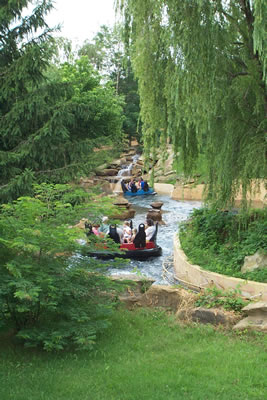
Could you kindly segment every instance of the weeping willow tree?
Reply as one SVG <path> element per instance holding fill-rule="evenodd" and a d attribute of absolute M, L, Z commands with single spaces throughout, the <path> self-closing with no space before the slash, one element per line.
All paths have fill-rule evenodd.
<path fill-rule="evenodd" d="M 189 174 L 200 152 L 204 153 L 207 159 L 209 172 L 207 198 L 222 206 L 232 203 L 241 184 L 244 201 L 252 183 L 266 176 L 267 76 L 267 4 L 265 0 L 182 0 L 118 0 L 117 4 L 124 16 L 126 36 L 131 50 L 135 74 L 138 80 L 141 103 L 141 115 L 144 125 L 144 141 L 146 153 L 168 139 L 172 143 L 176 157 L 182 157 L 185 172 Z"/>

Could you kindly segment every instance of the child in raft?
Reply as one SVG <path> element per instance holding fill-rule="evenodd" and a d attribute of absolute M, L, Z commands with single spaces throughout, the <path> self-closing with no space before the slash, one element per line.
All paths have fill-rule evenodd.
<path fill-rule="evenodd" d="M 135 227 L 132 231 L 132 235 L 131 238 L 130 243 L 133 243 L 135 237 L 137 233 L 137 229 Z"/>
<path fill-rule="evenodd" d="M 130 222 L 128 221 L 124 221 L 123 228 L 123 242 L 126 243 L 130 243 L 131 241 L 132 231 L 130 227 Z"/>

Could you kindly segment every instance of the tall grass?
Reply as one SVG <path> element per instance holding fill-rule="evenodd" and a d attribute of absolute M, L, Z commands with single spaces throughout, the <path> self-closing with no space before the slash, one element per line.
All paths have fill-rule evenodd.
<path fill-rule="evenodd" d="M 267 398 L 266 374 L 267 360 L 267 343 L 266 336 L 256 336 L 248 339 L 246 335 L 239 336 L 216 331 L 210 326 L 197 325 L 181 327 L 170 317 L 161 312 L 153 310 L 141 310 L 134 312 L 120 310 L 114 314 L 112 328 L 99 338 L 97 346 L 93 352 L 50 354 L 23 348 L 7 339 L 1 341 L 0 380 L 0 400 L 7 400 L 173 400 L 185 399 L 202 400 L 214 399 L 227 400 L 262 400 Z"/>

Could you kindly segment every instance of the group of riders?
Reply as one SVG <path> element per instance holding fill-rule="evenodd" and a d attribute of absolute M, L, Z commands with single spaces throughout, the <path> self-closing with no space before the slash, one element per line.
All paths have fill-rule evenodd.
<path fill-rule="evenodd" d="M 133 179 L 132 178 L 128 184 L 123 180 L 121 181 L 121 185 L 123 192 L 129 191 L 133 193 L 135 193 L 139 190 L 143 190 L 145 192 L 149 191 L 149 186 L 146 180 L 145 182 L 142 177 L 137 182 Z"/>
<path fill-rule="evenodd" d="M 132 226 L 132 221 L 124 220 L 123 226 L 109 225 L 108 222 L 108 217 L 103 217 L 102 224 L 96 223 L 91 224 L 89 223 L 85 223 L 86 236 L 93 234 L 100 237 L 108 237 L 112 239 L 117 243 L 121 244 L 130 243 L 134 243 L 136 247 L 145 247 L 147 242 L 154 241 L 155 243 L 157 231 L 157 227 L 152 219 L 147 219 L 145 224 L 140 224 L 138 230 Z"/>

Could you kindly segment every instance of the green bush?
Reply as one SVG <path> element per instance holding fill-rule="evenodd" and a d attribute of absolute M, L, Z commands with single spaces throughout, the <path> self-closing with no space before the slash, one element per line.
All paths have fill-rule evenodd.
<path fill-rule="evenodd" d="M 252 255 L 259 251 L 267 252 L 267 213 L 266 209 L 260 210 L 251 210 L 245 214 L 241 213 L 204 208 L 194 211 L 190 219 L 182 224 L 180 230 L 180 239 L 182 248 L 192 262 L 199 265 L 208 270 L 237 277 L 263 282 L 267 282 L 267 268 L 247 273 L 241 273 L 241 268 L 243 264 L 245 256 Z"/>
<path fill-rule="evenodd" d="M 81 247 L 77 240 L 84 233 L 69 226 L 69 222 L 74 220 L 81 212 L 85 213 L 86 207 L 90 206 L 90 212 L 96 215 L 101 211 L 101 207 L 97 210 L 97 203 L 84 204 L 80 206 L 74 206 L 63 199 L 70 195 L 68 186 L 62 185 L 43 185 L 36 189 L 36 198 L 23 197 L 12 203 L 2 205 L 0 216 L 0 325 L 13 330 L 17 338 L 21 340 L 28 346 L 40 346 L 46 350 L 59 350 L 71 345 L 79 349 L 91 349 L 98 333 L 109 325 L 109 318 L 114 302 L 113 298 L 109 293 L 112 288 L 111 281 L 99 273 L 101 265 L 93 259 L 79 257 L 77 253 Z M 81 198 L 81 192 L 72 193 L 72 199 Z"/>

